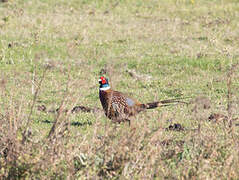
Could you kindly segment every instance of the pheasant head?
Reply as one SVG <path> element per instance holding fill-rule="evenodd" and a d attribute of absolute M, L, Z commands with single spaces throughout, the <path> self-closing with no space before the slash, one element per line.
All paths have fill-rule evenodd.
<path fill-rule="evenodd" d="M 101 91 L 105 91 L 110 89 L 110 86 L 108 82 L 108 79 L 102 76 L 101 76 L 99 80 L 100 88 L 99 86 L 100 90 Z"/>

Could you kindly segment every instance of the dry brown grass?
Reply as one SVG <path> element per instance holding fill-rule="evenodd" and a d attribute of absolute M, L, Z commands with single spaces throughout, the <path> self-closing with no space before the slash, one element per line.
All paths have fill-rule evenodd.
<path fill-rule="evenodd" d="M 1 139 L 0 150 L 1 154 L 0 158 L 1 162 L 1 178 L 5 179 L 24 178 L 50 178 L 54 179 L 58 178 L 71 179 L 78 177 L 89 179 L 94 178 L 101 179 L 116 178 L 131 179 L 132 177 L 142 179 L 178 179 L 179 177 L 183 179 L 228 178 L 235 178 L 238 174 L 238 166 L 239 162 L 237 150 L 238 144 L 237 140 L 238 136 L 238 132 L 234 130 L 234 124 L 228 116 L 228 121 L 208 122 L 206 113 L 211 108 L 210 102 L 203 97 L 196 98 L 195 101 L 191 101 L 191 106 L 187 107 L 191 112 L 192 118 L 198 126 L 196 129 L 192 128 L 184 128 L 180 131 L 176 131 L 172 128 L 166 129 L 158 124 L 153 126 L 146 119 L 142 120 L 136 118 L 130 127 L 126 124 L 113 124 L 108 121 L 100 121 L 101 115 L 97 117 L 96 121 L 91 127 L 92 131 L 78 134 L 72 134 L 73 127 L 70 122 L 71 111 L 65 112 L 64 109 L 75 106 L 74 98 L 70 97 L 69 82 L 66 88 L 65 95 L 63 96 L 59 109 L 55 115 L 54 121 L 48 133 L 37 138 L 32 129 L 32 125 L 29 121 L 32 115 L 31 109 L 35 109 L 35 105 L 41 83 L 44 82 L 43 77 L 39 80 L 39 89 L 37 89 L 30 104 L 30 112 L 23 112 L 22 107 L 26 102 L 22 101 L 18 102 L 10 100 L 4 105 L 9 107 L 1 117 Z M 232 98 L 233 71 L 237 66 L 229 70 L 228 94 Z M 2 80 L 2 95 L 8 93 Z M 160 118 L 160 121 L 167 121 L 167 116 Z M 233 116 L 233 112 L 228 108 L 228 115 Z M 229 97 L 228 104 L 232 102 Z"/>

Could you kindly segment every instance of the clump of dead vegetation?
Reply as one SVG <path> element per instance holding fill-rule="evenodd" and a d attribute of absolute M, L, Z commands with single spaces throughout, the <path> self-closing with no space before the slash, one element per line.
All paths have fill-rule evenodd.
<path fill-rule="evenodd" d="M 209 101 L 203 97 L 201 102 L 198 97 L 193 103 L 191 112 L 192 120 L 196 120 L 196 129 L 184 128 L 183 125 L 175 123 L 167 128 L 162 128 L 159 124 L 152 128 L 146 120 L 136 121 L 130 126 L 126 124 L 113 124 L 109 121 L 101 122 L 100 117 L 96 117 L 96 122 L 90 125 L 94 131 L 84 134 L 76 135 L 71 132 L 71 123 L 69 118 L 72 114 L 71 111 L 63 111 L 68 107 L 70 90 L 66 90 L 58 110 L 55 114 L 54 122 L 49 130 L 45 135 L 41 136 L 32 129 L 32 123 L 34 119 L 32 115 L 33 111 L 37 110 L 36 105 L 36 101 L 42 85 L 44 82 L 44 75 L 39 79 L 37 88 L 34 92 L 32 101 L 30 103 L 28 112 L 23 111 L 23 107 L 27 104 L 22 100 L 13 99 L 13 94 L 7 94 L 6 79 L 1 81 L 1 92 L 2 96 L 9 96 L 8 101 L 5 101 L 3 106 L 5 107 L 0 116 L 1 125 L 0 130 L 0 175 L 1 179 L 5 179 L 28 178 L 33 179 L 38 178 L 67 179 L 83 178 L 116 179 L 120 178 L 132 179 L 132 177 L 142 179 L 151 179 L 155 178 L 166 179 L 176 179 L 181 178 L 186 179 L 231 178 L 235 178 L 239 176 L 238 135 L 234 128 L 235 111 L 231 107 L 238 102 L 231 100 L 238 97 L 234 96 L 233 83 L 233 78 L 236 66 L 229 70 L 227 85 L 228 89 L 228 104 L 227 109 L 228 113 L 223 123 L 217 122 L 218 123 L 209 122 L 207 118 L 204 118 L 203 113 L 210 108 Z M 94 113 L 94 111 L 86 111 L 86 113 Z M 222 131 L 214 131 L 219 128 Z M 209 118 L 213 119 L 214 115 Z"/>
<path fill-rule="evenodd" d="M 54 178 L 67 176 L 69 177 L 73 174 L 71 173 L 72 161 L 73 146 L 69 144 L 70 140 L 68 114 L 62 113 L 62 109 L 64 108 L 66 103 L 65 101 L 66 97 L 63 98 L 60 108 L 55 118 L 55 120 L 48 134 L 43 137 L 35 132 L 32 128 L 32 121 L 35 121 L 32 117 L 33 111 L 35 111 L 35 106 L 36 102 L 44 77 L 46 70 L 36 86 L 38 86 L 33 95 L 32 103 L 28 104 L 30 111 L 26 112 L 22 111 L 23 107 L 27 105 L 23 98 L 19 101 L 13 101 L 14 95 L 7 90 L 4 83 L 2 83 L 2 96 L 8 96 L 8 100 L 3 105 L 5 108 L 0 118 L 1 123 L 0 134 L 0 159 L 1 163 L 0 168 L 1 179 L 36 178 L 45 177 L 43 176 Z"/>

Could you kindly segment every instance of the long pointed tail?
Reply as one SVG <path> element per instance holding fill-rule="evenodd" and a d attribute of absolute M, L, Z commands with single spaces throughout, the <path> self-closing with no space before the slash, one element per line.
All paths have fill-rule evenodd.
<path fill-rule="evenodd" d="M 170 100 L 165 100 L 154 102 L 143 104 L 142 105 L 143 108 L 148 109 L 153 109 L 159 107 L 174 105 L 179 104 L 188 104 L 187 102 L 181 101 L 178 99 L 168 99 Z"/>

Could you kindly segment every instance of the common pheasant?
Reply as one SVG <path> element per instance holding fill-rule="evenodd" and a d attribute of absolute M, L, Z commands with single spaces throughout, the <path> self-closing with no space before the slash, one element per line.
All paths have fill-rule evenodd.
<path fill-rule="evenodd" d="M 167 100 L 143 104 L 136 100 L 130 97 L 125 94 L 111 89 L 109 84 L 108 79 L 102 76 L 99 80 L 100 87 L 99 88 L 99 97 L 106 116 L 114 122 L 121 122 L 126 121 L 130 122 L 130 117 L 133 116 L 146 109 L 151 109 L 163 106 L 167 106 L 171 103 L 178 102 L 182 102 L 175 99 Z"/>

